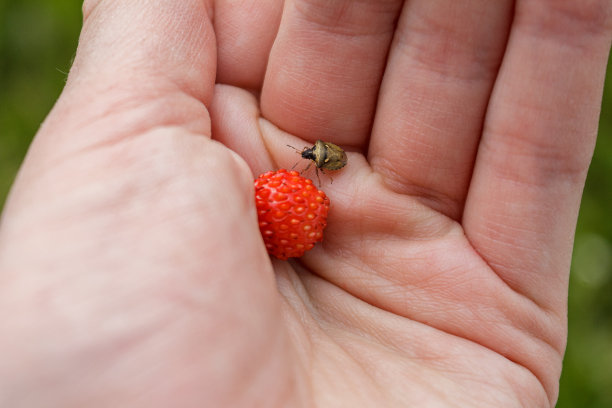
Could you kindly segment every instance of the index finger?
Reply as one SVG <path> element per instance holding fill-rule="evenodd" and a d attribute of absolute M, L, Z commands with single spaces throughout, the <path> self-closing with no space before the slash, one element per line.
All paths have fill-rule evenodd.
<path fill-rule="evenodd" d="M 403 0 L 346 0 L 334 1 L 308 0 L 293 0 L 286 2 L 278 34 L 271 52 L 261 96 L 261 107 L 263 116 L 283 130 L 313 142 L 318 139 L 328 140 L 341 145 L 363 146 L 369 137 L 380 81 L 386 61 L 387 50 L 393 34 L 396 18 Z"/>

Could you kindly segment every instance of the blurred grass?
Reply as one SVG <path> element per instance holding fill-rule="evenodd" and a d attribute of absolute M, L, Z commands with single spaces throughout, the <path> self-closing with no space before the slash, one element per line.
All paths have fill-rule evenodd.
<path fill-rule="evenodd" d="M 577 228 L 570 281 L 569 300 L 569 337 L 561 381 L 560 408 L 579 407 L 590 407 L 597 408 L 612 407 L 612 295 L 612 213 L 612 58 L 608 64 L 608 70 L 600 120 L 599 135 L 584 193 Z"/>
<path fill-rule="evenodd" d="M 604 408 L 612 407 L 612 295 L 612 162 L 612 72 L 609 72 L 604 96 L 599 137 L 585 190 L 578 224 L 570 285 L 569 308 L 569 337 L 562 378 L 559 408 L 577 407 Z M 4 202 L 9 189 L 30 142 L 38 127 L 53 105 L 62 88 L 76 48 L 81 21 L 81 0 L 24 0 L 18 1 L 0 0 L 0 208 Z"/>

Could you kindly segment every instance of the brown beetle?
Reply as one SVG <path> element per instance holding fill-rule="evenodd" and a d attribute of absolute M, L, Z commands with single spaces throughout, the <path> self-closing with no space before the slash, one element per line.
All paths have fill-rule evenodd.
<path fill-rule="evenodd" d="M 325 142 L 318 139 L 312 148 L 305 147 L 301 152 L 293 146 L 287 145 L 300 153 L 303 158 L 313 161 L 302 171 L 307 171 L 314 162 L 316 166 L 316 174 L 320 185 L 320 179 L 318 173 L 319 168 L 325 175 L 324 170 L 339 170 L 347 164 L 347 156 L 343 149 L 335 144 L 329 142 Z"/>

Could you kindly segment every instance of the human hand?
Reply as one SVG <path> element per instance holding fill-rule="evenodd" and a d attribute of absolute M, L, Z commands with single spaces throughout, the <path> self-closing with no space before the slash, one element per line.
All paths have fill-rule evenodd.
<path fill-rule="evenodd" d="M 567 284 L 574 227 L 583 183 L 595 140 L 600 97 L 612 30 L 610 1 L 368 1 L 285 1 L 247 2 L 173 1 L 117 2 L 85 1 L 85 22 L 77 55 L 63 94 L 38 133 L 7 202 L 0 229 L 0 385 L 0 406 L 20 407 L 119 406 L 175 407 L 280 406 L 518 406 L 554 406 L 565 343 Z M 302 258 L 293 262 L 270 261 L 260 238 L 253 203 L 252 173 L 293 165 L 299 158 L 286 144 L 301 147 L 319 139 L 335 142 L 349 150 L 349 164 L 322 184 L 332 203 L 325 240 Z"/>

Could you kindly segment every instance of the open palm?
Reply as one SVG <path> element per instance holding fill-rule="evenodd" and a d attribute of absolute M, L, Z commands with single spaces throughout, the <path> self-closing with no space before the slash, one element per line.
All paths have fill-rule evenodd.
<path fill-rule="evenodd" d="M 612 1 L 364 0 L 172 1 L 114 2 L 85 1 L 85 22 L 77 55 L 64 92 L 35 139 L 3 214 L 0 235 L 0 352 L 0 405 L 13 407 L 126 406 L 168 407 L 377 406 L 545 407 L 555 405 L 566 334 L 567 285 L 573 233 L 582 189 L 594 143 L 605 65 L 611 37 Z M 348 166 L 321 182 L 332 203 L 324 241 L 298 261 L 269 260 L 259 235 L 253 201 L 252 174 L 295 164 L 300 158 L 287 144 L 301 148 L 321 138 L 347 149 Z"/>

